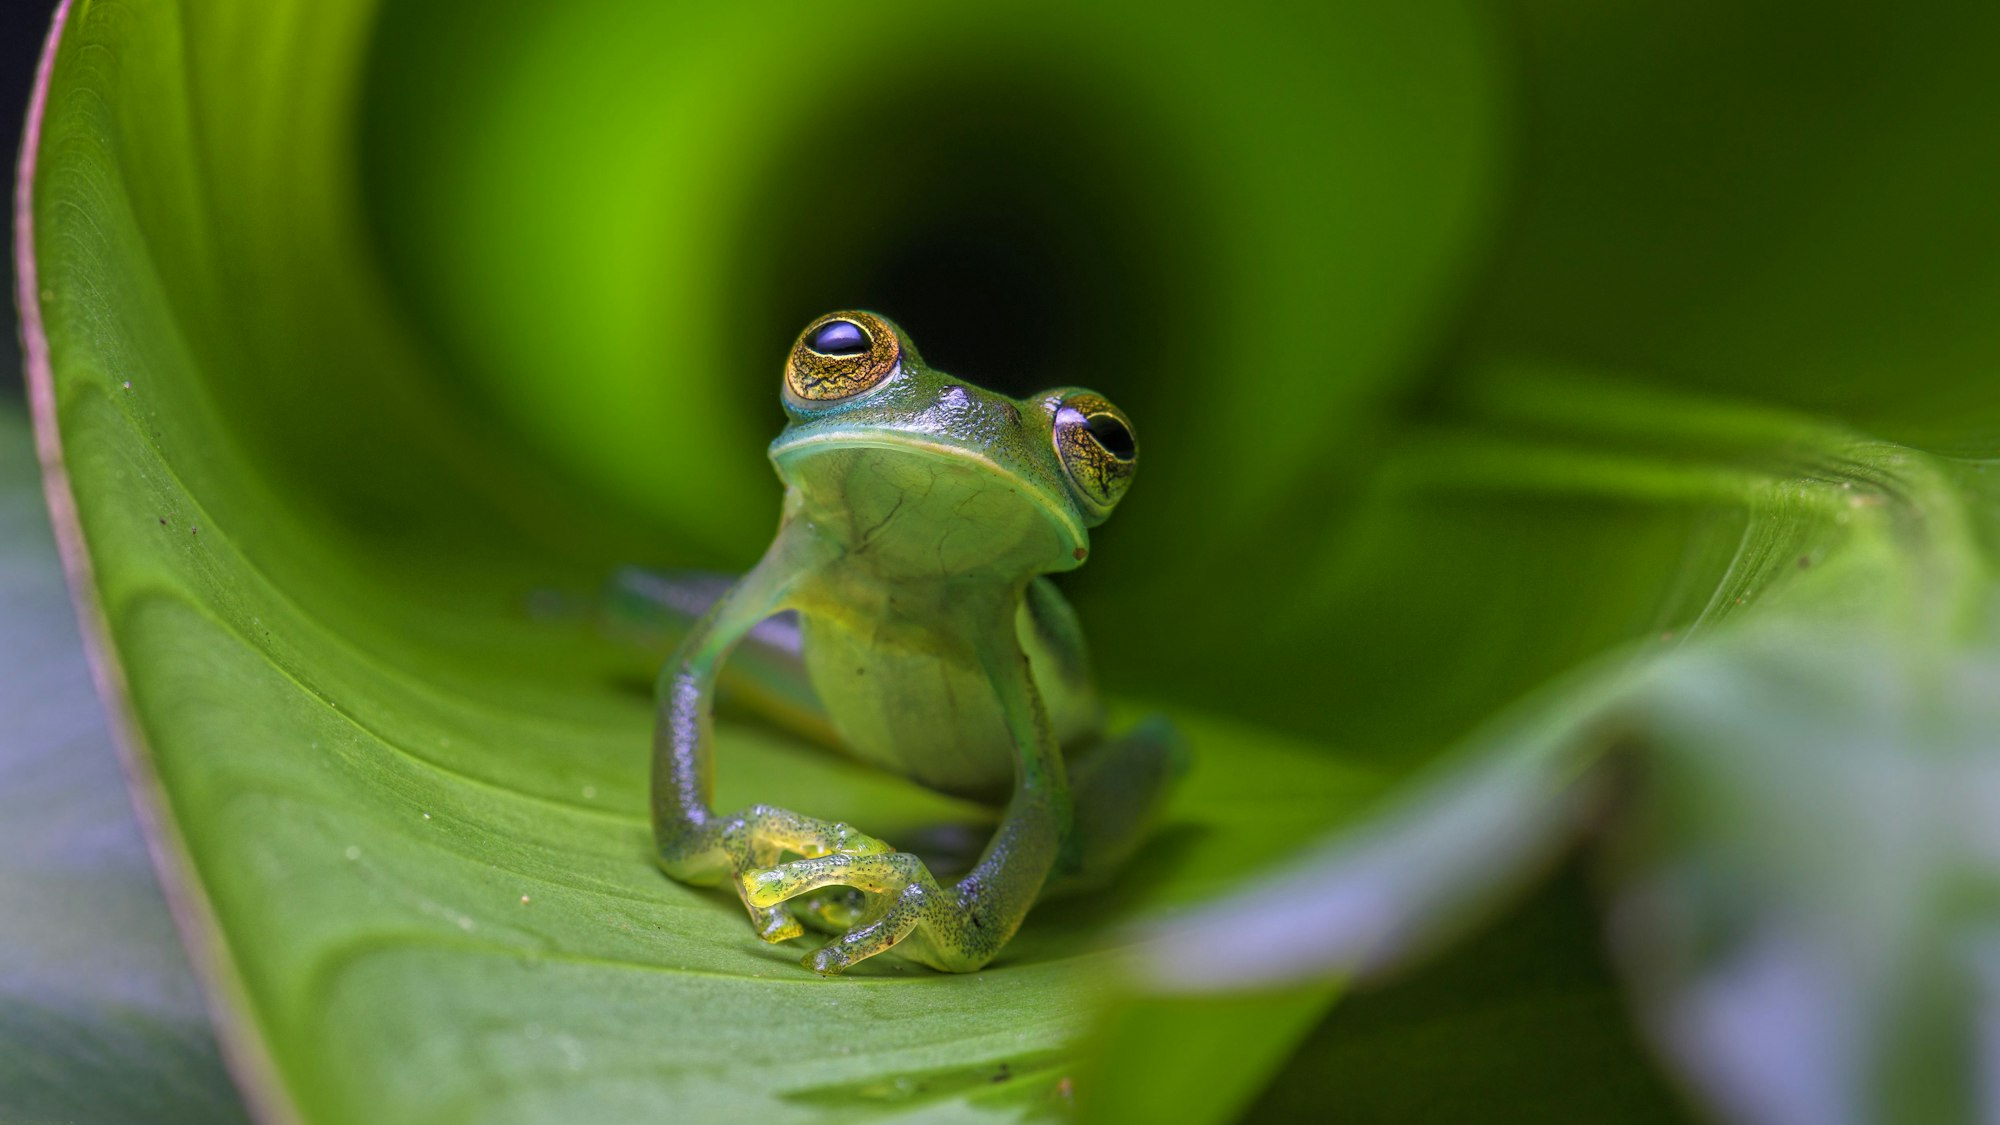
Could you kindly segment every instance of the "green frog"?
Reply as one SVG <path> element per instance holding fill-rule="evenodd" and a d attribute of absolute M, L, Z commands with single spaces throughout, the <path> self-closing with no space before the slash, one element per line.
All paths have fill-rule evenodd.
<path fill-rule="evenodd" d="M 813 320 L 798 337 L 786 364 L 782 400 L 789 422 L 768 450 L 785 490 L 779 530 L 760 562 L 718 596 L 678 591 L 710 606 L 686 633 L 659 676 L 651 804 L 659 864 L 678 881 L 733 888 L 762 938 L 776 943 L 800 936 L 808 924 L 835 936 L 803 960 L 805 967 L 830 976 L 887 949 L 942 971 L 975 971 L 994 959 L 1044 892 L 1101 881 L 1135 850 L 1188 758 L 1181 738 L 1158 716 L 1110 738 L 1076 614 L 1047 576 L 1085 563 L 1092 529 L 1107 518 L 1131 485 L 1140 449 L 1129 419 L 1101 395 L 1070 387 L 1015 400 L 930 369 L 897 325 L 869 311 L 841 311 Z M 963 878 L 941 883 L 921 859 L 847 825 L 760 804 L 725 816 L 710 809 L 712 716 L 721 667 L 741 643 L 753 675 L 751 696 L 821 722 L 832 739 L 856 757 L 939 790 L 1002 809 L 992 840 Z"/>

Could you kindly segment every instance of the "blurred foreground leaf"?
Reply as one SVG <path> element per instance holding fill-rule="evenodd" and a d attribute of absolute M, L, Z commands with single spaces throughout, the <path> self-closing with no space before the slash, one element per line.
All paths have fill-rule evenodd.
<path fill-rule="evenodd" d="M 0 632 L 0 892 L 0 1107 L 5 1121 L 226 1122 L 242 1119 L 242 1109 L 224 1070 L 193 977 L 160 894 L 122 783 L 100 704 L 93 689 L 43 504 L 28 422 L 17 412 L 0 406 Z"/>
<path fill-rule="evenodd" d="M 1471 442 L 1516 446 L 1510 478 L 1540 460 L 1539 503 L 1465 508 L 1482 533 L 1419 532 L 1398 556 L 1418 567 L 1471 553 L 1477 561 L 1412 583 L 1425 593 L 1376 616 L 1361 609 L 1399 586 L 1355 584 L 1353 567 L 1328 569 L 1337 619 L 1399 626 L 1409 651 L 1509 653 L 1484 682 L 1561 651 L 1571 601 L 1600 610 L 1616 590 L 1654 588 L 1674 610 L 1624 634 L 1624 651 L 1469 737 L 1456 730 L 1457 760 L 1365 832 L 1241 901 L 1302 916 L 1290 954 L 1344 967 L 1406 959 L 1450 941 L 1574 837 L 1569 812 L 1583 801 L 1608 928 L 1654 1042 L 1713 1114 L 1750 1121 L 1941 1120 L 1991 1117 L 1990 985 L 1980 978 L 1993 864 L 1984 840 L 1995 684 L 1993 455 L 2000 449 L 2000 323 L 1987 313 L 2000 286 L 1994 150 L 1970 140 L 2000 129 L 2000 86 L 1975 62 L 2000 44 L 2000 8 L 1928 5 L 1919 17 L 1875 3 L 1644 3 L 1590 6 L 1514 0 L 1501 5 L 1520 79 L 1515 194 L 1458 347 L 1421 406 Z M 1503 1113 L 1489 1083 L 1452 1106 L 1401 1092 L 1415 1047 L 1384 1066 L 1355 1022 L 1334 1015 L 1279 1086 L 1328 1092 L 1361 1119 Z M 1497 1023 L 1421 979 L 1368 997 L 1377 1012 L 1429 1020 L 1432 1051 L 1490 1056 L 1539 1028 Z M 1417 726 L 1467 690 L 1452 662 L 1391 654 L 1411 688 L 1401 715 Z M 1594 504 L 1603 536 L 1549 526 L 1540 512 Z M 1607 1103 L 1583 1093 L 1526 1112 L 1599 1121 Z M 1556 393 L 1522 393 L 1520 365 L 1494 356 L 1565 374 Z M 1188 932 L 1240 932 L 1246 920 L 1220 910 Z M 1469 825 L 1452 815 L 1465 807 L 1514 814 Z M 1346 556 L 1365 555 L 1375 524 L 1361 523 Z M 1517 575 L 1521 558 L 1538 558 L 1543 575 Z M 1391 459 L 1436 466 L 1421 449 Z M 1195 1017 L 1178 1026 L 1230 1035 Z M 1315 1083 L 1312 1066 L 1348 1067 Z M 1576 714 L 1577 691 L 1600 703 Z"/>
<path fill-rule="evenodd" d="M 1600 845 L 1610 935 L 1654 1041 L 1711 1104 L 1735 1120 L 1782 1122 L 1984 1119 L 1997 1110 L 1979 1054 L 2000 1007 L 1988 946 L 2000 920 L 2000 881 L 1993 827 L 2000 802 L 2000 621 L 1991 553 L 2000 537 L 2000 462 L 1941 459 L 1779 414 L 1628 394 L 1627 404 L 1517 379 L 1494 396 L 1501 415 L 1567 441 L 1520 447 L 1485 463 L 1478 480 L 1492 482 L 1511 464 L 1535 467 L 1540 490 L 1642 488 L 1662 502 L 1741 507 L 1744 535 L 1702 616 L 1666 642 L 1611 657 L 1497 720 L 1388 814 L 1254 888 L 1166 924 L 1141 955 L 1148 987 L 1171 994 L 1268 993 L 1309 982 L 1375 974 L 1439 947 L 1581 837 Z M 1148 1029 L 1156 1037 L 1202 1025 L 1201 1004 L 1183 1005 Z M 1678 446 L 1679 457 L 1650 466 L 1622 450 Z M 1621 453 L 1589 449 L 1590 430 Z"/>

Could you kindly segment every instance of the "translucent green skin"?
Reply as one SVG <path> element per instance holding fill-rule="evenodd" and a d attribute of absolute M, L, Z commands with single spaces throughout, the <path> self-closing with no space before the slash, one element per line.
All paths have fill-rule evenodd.
<path fill-rule="evenodd" d="M 766 554 L 688 632 L 659 679 L 652 801 L 659 861 L 676 880 L 734 886 L 761 936 L 774 942 L 800 936 L 802 919 L 839 935 L 803 962 L 827 975 L 889 948 L 943 971 L 977 970 L 1000 952 L 1052 877 L 1074 879 L 1102 873 L 1134 848 L 1184 756 L 1169 726 L 1151 721 L 1121 740 L 1107 740 L 1075 615 L 1044 575 L 1080 566 L 1089 550 L 1089 530 L 1109 512 L 1073 486 L 1052 437 L 1065 390 L 1016 401 L 929 370 L 899 328 L 901 366 L 868 391 L 827 403 L 784 392 L 790 422 L 769 450 L 786 490 L 780 527 Z M 761 805 L 725 817 L 709 810 L 711 716 L 718 670 L 730 651 L 759 621 L 796 610 L 811 688 L 840 742 L 855 755 L 943 791 L 1005 805 L 1001 824 L 975 867 L 956 884 L 939 884 L 920 860 L 847 826 Z"/>

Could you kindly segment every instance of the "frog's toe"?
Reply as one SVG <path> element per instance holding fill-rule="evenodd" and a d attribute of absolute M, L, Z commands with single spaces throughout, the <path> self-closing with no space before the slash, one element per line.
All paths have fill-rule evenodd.
<path fill-rule="evenodd" d="M 738 876 L 740 892 L 745 902 L 758 907 L 770 907 L 823 887 L 840 885 L 875 893 L 898 893 L 921 876 L 926 877 L 920 860 L 908 853 L 892 852 L 887 854 L 865 855 L 837 854 L 785 863 L 766 868 L 748 870 Z"/>
<path fill-rule="evenodd" d="M 890 845 L 845 823 L 824 821 L 771 805 L 755 805 L 744 810 L 731 819 L 727 832 L 741 855 L 762 867 L 786 852 L 811 857 L 834 854 L 873 855 L 893 851 Z"/>
<path fill-rule="evenodd" d="M 864 916 L 863 921 L 802 960 L 802 966 L 822 975 L 836 975 L 860 961 L 893 948 L 910 936 L 929 913 L 931 904 L 937 901 L 929 882 L 914 882 L 893 896 L 880 896 L 877 907 Z"/>
<path fill-rule="evenodd" d="M 830 943 L 803 958 L 800 963 L 804 967 L 822 976 L 835 976 L 847 969 L 853 963 L 840 949 L 836 943 Z"/>
<path fill-rule="evenodd" d="M 895 850 L 892 846 L 844 823 L 835 822 L 817 853 L 801 849 L 800 854 L 810 857 L 816 854 L 833 854 L 855 856 L 867 856 L 888 854 Z"/>
<path fill-rule="evenodd" d="M 752 919 L 758 936 L 766 942 L 778 943 L 801 936 L 804 932 L 803 924 L 789 911 L 781 907 L 771 908 L 752 908 Z"/>

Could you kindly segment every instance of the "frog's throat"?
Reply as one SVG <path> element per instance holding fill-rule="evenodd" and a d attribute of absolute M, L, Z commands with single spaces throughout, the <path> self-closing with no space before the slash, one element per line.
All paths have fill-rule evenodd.
<path fill-rule="evenodd" d="M 878 448 L 896 451 L 916 451 L 974 462 L 998 477 L 1020 479 L 1019 474 L 1010 471 L 991 458 L 972 448 L 933 439 L 903 435 L 879 438 L 857 437 L 851 431 L 816 435 L 781 437 L 770 445 L 768 455 L 783 479 L 791 480 L 784 470 L 786 462 L 815 447 Z M 1074 549 L 1087 552 L 1090 541 L 1088 530 L 1060 498 L 1044 497 L 1042 506 L 1059 524 Z M 1046 491 L 1037 486 L 1035 491 Z"/>

